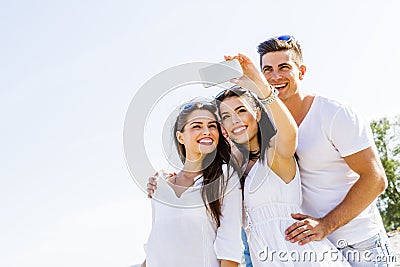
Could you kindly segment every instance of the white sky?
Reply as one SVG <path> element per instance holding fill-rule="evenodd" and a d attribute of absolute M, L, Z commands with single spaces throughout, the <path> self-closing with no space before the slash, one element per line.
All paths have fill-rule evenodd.
<path fill-rule="evenodd" d="M 168 68 L 179 64 L 197 61 L 220 62 L 224 55 L 242 52 L 258 62 L 256 46 L 268 37 L 280 34 L 292 34 L 301 42 L 308 71 L 304 84 L 305 90 L 331 97 L 354 106 L 369 120 L 399 114 L 397 94 L 399 87 L 400 37 L 397 30 L 400 23 L 399 6 L 395 0 L 371 1 L 362 0 L 308 1 L 199 1 L 191 3 L 180 1 L 21 1 L 1 1 L 0 8 L 0 213 L 0 266 L 25 267 L 129 266 L 141 262 L 144 257 L 143 245 L 149 232 L 151 215 L 149 201 L 130 176 L 124 161 L 122 141 L 123 124 L 127 108 L 136 91 L 151 77 Z"/>

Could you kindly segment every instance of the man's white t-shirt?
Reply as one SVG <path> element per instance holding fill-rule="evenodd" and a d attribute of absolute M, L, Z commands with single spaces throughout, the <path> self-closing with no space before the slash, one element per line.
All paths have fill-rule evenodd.
<path fill-rule="evenodd" d="M 341 203 L 352 186 L 358 180 L 359 175 L 349 168 L 343 158 L 375 145 L 370 127 L 351 108 L 332 100 L 320 96 L 316 96 L 308 113 L 299 127 L 299 144 L 296 152 L 301 173 L 303 199 L 302 208 L 305 213 L 315 217 L 323 217 Z M 367 239 L 378 233 L 381 229 L 381 218 L 374 201 L 362 213 L 347 224 L 333 232 L 328 238 L 334 245 L 344 241 L 350 245 Z"/>

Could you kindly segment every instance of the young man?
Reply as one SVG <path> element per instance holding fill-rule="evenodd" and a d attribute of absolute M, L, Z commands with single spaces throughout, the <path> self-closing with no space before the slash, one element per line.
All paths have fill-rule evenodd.
<path fill-rule="evenodd" d="M 382 221 L 374 201 L 386 189 L 387 181 L 385 173 L 377 153 L 370 127 L 349 107 L 327 98 L 303 93 L 299 88 L 306 72 L 306 68 L 303 64 L 301 48 L 293 36 L 286 35 L 269 39 L 258 46 L 258 50 L 262 72 L 270 84 L 279 90 L 279 96 L 291 113 L 299 127 L 299 138 L 296 152 L 301 173 L 303 201 L 302 208 L 305 214 L 291 214 L 298 221 L 289 227 L 286 232 L 288 242 L 297 242 L 301 245 L 317 240 L 327 238 L 338 247 L 353 266 L 372 264 L 374 260 L 380 266 L 387 266 L 383 259 L 382 255 L 388 256 L 390 251 L 387 237 L 384 231 Z"/>

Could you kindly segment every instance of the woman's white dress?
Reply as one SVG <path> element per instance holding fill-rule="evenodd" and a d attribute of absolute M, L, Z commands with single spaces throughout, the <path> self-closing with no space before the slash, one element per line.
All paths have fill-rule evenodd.
<path fill-rule="evenodd" d="M 300 177 L 298 168 L 296 165 L 296 176 L 288 185 L 267 166 L 267 165 L 257 161 L 249 173 L 246 179 L 244 189 L 244 194 L 245 228 L 248 240 L 253 266 L 350 266 L 343 258 L 340 252 L 326 238 L 322 241 L 314 241 L 302 246 L 285 240 L 285 230 L 296 221 L 289 215 L 292 213 L 302 213 L 300 208 L 302 200 Z"/>
<path fill-rule="evenodd" d="M 243 248 L 241 237 L 242 208 L 240 186 L 236 173 L 230 177 L 221 210 L 220 227 L 218 228 L 205 208 L 201 195 L 202 179 L 201 177 L 178 198 L 170 185 L 163 178 L 157 181 L 157 188 L 152 200 L 152 228 L 146 246 L 146 263 L 148 267 L 216 267 L 220 266 L 219 259 L 241 262 Z M 226 171 L 224 171 L 225 179 L 227 179 Z"/>

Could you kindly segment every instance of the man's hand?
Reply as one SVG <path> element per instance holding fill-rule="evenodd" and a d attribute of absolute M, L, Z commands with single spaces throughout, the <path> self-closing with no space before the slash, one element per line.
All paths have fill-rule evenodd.
<path fill-rule="evenodd" d="M 157 183 L 156 178 L 157 180 L 156 176 L 159 174 L 157 172 L 156 174 L 150 177 L 149 176 L 147 187 L 148 198 L 152 198 L 152 196 L 157 188 Z"/>
<path fill-rule="evenodd" d="M 299 213 L 295 214 L 291 214 L 292 218 L 299 220 L 299 221 L 291 225 L 285 232 L 286 236 L 286 240 L 287 240 L 293 243 L 297 241 L 299 245 L 303 245 L 313 241 L 321 240 L 327 237 L 330 233 L 329 228 L 323 220 Z"/>
<path fill-rule="evenodd" d="M 148 198 L 152 198 L 152 196 L 157 188 L 157 180 L 160 175 L 164 175 L 162 176 L 166 178 L 172 177 L 176 175 L 176 173 L 169 173 L 164 170 L 162 170 L 160 171 L 155 173 L 153 176 L 149 177 L 147 185 L 147 188 Z"/>

